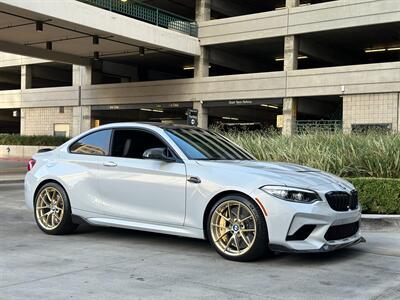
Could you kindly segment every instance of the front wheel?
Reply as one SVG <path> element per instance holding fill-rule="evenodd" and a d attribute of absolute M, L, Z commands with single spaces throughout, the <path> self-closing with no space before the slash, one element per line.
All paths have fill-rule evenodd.
<path fill-rule="evenodd" d="M 34 203 L 35 219 L 37 224 L 42 231 L 48 234 L 57 235 L 72 233 L 77 227 L 72 221 L 70 204 L 65 190 L 57 183 L 46 183 L 39 191 L 36 196 Z"/>
<path fill-rule="evenodd" d="M 268 252 L 268 235 L 267 228 L 263 214 L 259 207 L 252 201 L 241 195 L 232 194 L 224 197 L 217 201 L 211 210 L 208 220 L 207 228 L 209 240 L 219 254 L 225 258 L 230 260 L 241 261 L 251 261 L 259 258 Z"/>

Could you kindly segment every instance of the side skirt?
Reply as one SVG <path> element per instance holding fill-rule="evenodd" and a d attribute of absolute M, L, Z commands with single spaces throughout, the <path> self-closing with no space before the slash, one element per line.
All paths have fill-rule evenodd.
<path fill-rule="evenodd" d="M 204 239 L 204 235 L 203 230 L 200 229 L 181 226 L 169 226 L 158 224 L 150 223 L 146 223 L 124 220 L 108 218 L 99 217 L 85 219 L 89 224 L 101 226 L 123 228 L 128 229 L 132 229 L 151 232 L 166 234 L 181 236 L 200 239 Z"/>

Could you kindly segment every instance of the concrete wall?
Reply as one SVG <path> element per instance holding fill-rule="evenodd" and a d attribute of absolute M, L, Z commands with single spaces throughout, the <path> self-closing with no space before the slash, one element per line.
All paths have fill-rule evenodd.
<path fill-rule="evenodd" d="M 400 62 L 394 62 L 392 63 L 387 63 L 360 65 L 347 66 L 324 68 L 288 71 L 287 84 L 287 95 L 290 97 L 315 96 L 369 93 L 400 92 Z"/>
<path fill-rule="evenodd" d="M 369 94 L 349 95 L 343 97 L 343 127 L 346 132 L 351 132 L 351 124 L 382 124 L 387 123 L 392 124 L 392 131 L 400 131 L 399 116 L 400 110 L 399 101 L 400 93 L 381 93 L 379 94 Z"/>
<path fill-rule="evenodd" d="M 251 99 L 274 98 L 355 94 L 366 93 L 377 93 L 400 92 L 400 62 L 385 63 L 312 69 L 275 72 L 208 77 L 193 79 L 186 79 L 95 85 L 85 85 L 81 87 L 81 99 L 82 105 L 104 105 L 138 103 L 186 102 L 199 100 L 210 101 L 236 99 Z M 20 91 L 0 91 L 0 108 L 14 108 L 19 107 L 26 108 L 60 106 L 79 106 L 79 86 L 37 89 L 31 89 Z"/>
<path fill-rule="evenodd" d="M 263 73 L 199 78 L 195 79 L 166 80 L 162 81 L 144 82 L 86 86 L 82 86 L 82 105 L 144 103 L 176 102 L 202 100 L 206 101 L 211 100 L 244 99 L 242 98 L 270 98 L 283 97 L 285 92 L 285 72 L 271 72 L 269 73 Z"/>
<path fill-rule="evenodd" d="M 21 135 L 54 135 L 54 124 L 70 124 L 70 132 L 72 132 L 73 114 L 73 107 L 64 107 L 64 113 L 60 113 L 59 107 L 49 107 L 47 108 L 25 108 L 21 109 Z"/>
<path fill-rule="evenodd" d="M 41 149 L 49 148 L 53 149 L 56 147 L 50 146 L 26 146 L 6 145 L 0 145 L 0 158 L 25 158 L 29 159 Z"/>
<path fill-rule="evenodd" d="M 12 90 L 8 91 L 0 91 L 0 109 L 5 108 L 20 108 L 22 105 L 22 99 L 21 90 Z"/>
<path fill-rule="evenodd" d="M 208 45 L 240 41 L 274 37 L 337 29 L 388 23 L 393 22 L 398 22 L 400 18 L 400 1 L 394 0 L 339 0 L 330 2 L 261 13 L 223 19 L 206 21 L 199 23 L 199 36 L 201 45 Z"/>

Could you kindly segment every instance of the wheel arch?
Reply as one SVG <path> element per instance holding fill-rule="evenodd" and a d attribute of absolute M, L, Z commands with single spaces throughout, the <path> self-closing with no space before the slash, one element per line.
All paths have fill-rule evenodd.
<path fill-rule="evenodd" d="M 243 192 L 236 190 L 227 190 L 219 193 L 213 196 L 213 197 L 208 203 L 204 212 L 203 217 L 203 230 L 205 239 L 208 240 L 207 225 L 207 220 L 212 208 L 217 201 L 222 198 L 229 195 L 238 195 L 242 196 L 246 198 L 259 208 L 263 212 L 263 208 L 261 208 L 259 203 L 253 199 L 247 194 Z M 264 214 L 263 214 L 264 218 L 263 219 L 265 223 L 266 227 L 267 225 Z"/>
<path fill-rule="evenodd" d="M 38 193 L 43 186 L 49 183 L 54 183 L 60 185 L 64 190 L 68 198 L 68 196 L 67 191 L 62 183 L 54 179 L 46 179 L 42 181 L 41 181 L 36 188 L 34 192 L 32 201 L 34 206 L 34 202 Z"/>

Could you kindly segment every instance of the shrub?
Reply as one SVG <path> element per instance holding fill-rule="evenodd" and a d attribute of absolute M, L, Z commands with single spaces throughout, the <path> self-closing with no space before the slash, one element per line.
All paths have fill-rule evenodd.
<path fill-rule="evenodd" d="M 347 178 L 351 181 L 358 191 L 359 195 L 359 199 L 362 207 L 363 213 L 390 214 L 400 214 L 400 179 L 372 178 Z"/>
<path fill-rule="evenodd" d="M 61 137 L 47 136 L 22 136 L 18 135 L 0 134 L 0 145 L 19 145 L 42 146 L 58 146 L 62 144 L 68 140 L 68 138 Z"/>
<path fill-rule="evenodd" d="M 308 134 L 291 136 L 284 136 L 278 133 L 271 131 L 260 131 L 250 132 L 230 131 L 223 134 L 245 148 L 257 158 L 261 160 L 270 161 L 278 161 L 296 163 L 327 171 L 343 177 L 366 177 L 389 178 L 400 178 L 400 134 L 384 134 L 380 133 L 356 134 L 347 135 L 342 133 L 329 133 L 317 132 L 312 134 Z"/>

